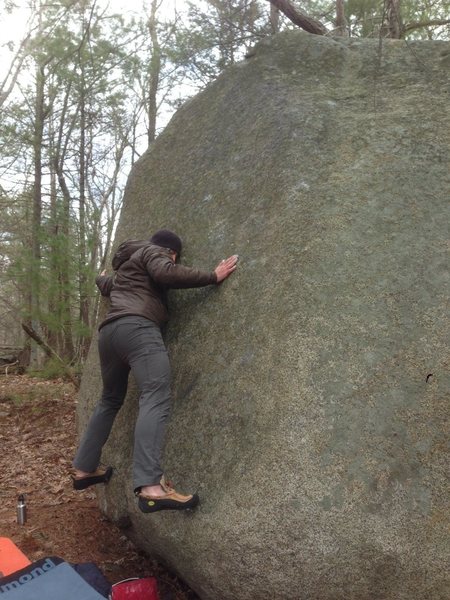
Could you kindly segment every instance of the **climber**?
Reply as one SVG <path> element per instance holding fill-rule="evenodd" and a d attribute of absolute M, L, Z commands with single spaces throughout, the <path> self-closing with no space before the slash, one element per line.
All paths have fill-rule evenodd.
<path fill-rule="evenodd" d="M 221 261 L 214 271 L 208 272 L 176 264 L 182 248 L 181 238 L 169 230 L 159 230 L 149 240 L 140 242 L 130 241 L 121 244 L 113 260 L 114 276 L 100 275 L 95 281 L 102 295 L 110 297 L 110 309 L 100 325 L 98 342 L 103 389 L 102 395 L 88 423 L 73 462 L 73 486 L 78 491 L 98 483 L 108 483 L 113 471 L 111 466 L 104 469 L 99 467 L 102 448 L 108 439 L 114 420 L 125 399 L 129 373 L 131 369 L 140 392 L 139 409 L 134 435 L 133 482 L 140 510 L 147 513 L 165 509 L 187 509 L 196 506 L 199 500 L 197 494 L 181 495 L 165 480 L 161 466 L 161 456 L 167 419 L 170 406 L 170 367 L 167 353 L 161 334 L 161 327 L 168 319 L 166 291 L 171 288 L 193 288 L 222 283 L 236 268 L 238 259 L 236 255 Z"/>

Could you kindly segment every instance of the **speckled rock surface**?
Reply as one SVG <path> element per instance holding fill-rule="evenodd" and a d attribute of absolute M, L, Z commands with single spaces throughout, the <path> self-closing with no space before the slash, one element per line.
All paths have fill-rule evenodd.
<path fill-rule="evenodd" d="M 117 240 L 142 237 L 160 227 L 174 228 L 185 240 L 184 263 L 209 268 L 233 252 L 241 255 L 239 271 L 218 288 L 178 292 L 171 296 L 173 318 L 166 334 L 173 367 L 173 406 L 164 467 L 182 491 L 198 489 L 203 503 L 194 514 L 164 513 L 144 516 L 136 510 L 130 479 L 131 445 L 136 404 L 133 386 L 103 457 L 118 469 L 106 492 L 99 490 L 100 505 L 112 518 L 131 517 L 130 536 L 174 568 L 204 600 L 445 600 L 449 589 L 446 574 L 448 491 L 445 477 L 446 417 L 449 391 L 448 260 L 450 111 L 448 74 L 450 44 L 441 42 L 385 42 L 380 56 L 378 41 L 336 40 L 292 32 L 262 43 L 251 58 L 236 66 L 179 111 L 151 150 L 137 163 L 129 179 Z M 100 388 L 96 352 L 93 347 L 82 383 L 80 421 L 83 425 Z"/>

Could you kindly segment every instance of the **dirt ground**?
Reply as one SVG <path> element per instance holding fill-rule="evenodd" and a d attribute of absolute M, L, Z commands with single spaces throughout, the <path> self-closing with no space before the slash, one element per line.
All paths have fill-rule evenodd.
<path fill-rule="evenodd" d="M 69 475 L 76 442 L 75 417 L 76 393 L 72 384 L 61 380 L 45 381 L 25 375 L 0 375 L 0 537 L 9 537 L 31 561 L 50 556 L 58 556 L 71 563 L 94 562 L 111 583 L 135 576 L 157 576 L 161 600 L 195 600 L 199 598 L 181 582 L 136 548 L 114 524 L 105 519 L 98 509 L 94 493 L 90 490 L 79 492 L 73 491 Z M 28 517 L 25 526 L 18 526 L 16 513 L 17 497 L 22 493 L 26 495 Z"/>

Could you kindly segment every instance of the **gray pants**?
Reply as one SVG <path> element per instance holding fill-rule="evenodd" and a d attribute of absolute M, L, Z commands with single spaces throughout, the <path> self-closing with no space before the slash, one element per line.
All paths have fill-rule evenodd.
<path fill-rule="evenodd" d="M 138 418 L 135 427 L 133 465 L 133 477 L 134 489 L 149 485 L 158 485 L 163 473 L 160 463 L 166 423 L 170 407 L 170 366 L 166 349 L 158 326 L 150 320 L 137 316 L 127 316 L 116 320 L 103 326 L 99 333 L 99 350 L 103 389 L 102 396 L 93 413 L 81 441 L 73 463 L 75 468 L 88 472 L 94 472 L 100 463 L 101 451 L 108 438 L 115 418 L 125 399 L 130 368 L 140 391 Z"/>

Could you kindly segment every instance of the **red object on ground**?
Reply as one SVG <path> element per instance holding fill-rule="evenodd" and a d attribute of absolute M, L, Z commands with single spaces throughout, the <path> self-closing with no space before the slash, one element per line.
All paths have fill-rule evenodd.
<path fill-rule="evenodd" d="M 9 575 L 27 566 L 32 563 L 18 548 L 11 539 L 2 537 L 0 540 L 0 577 Z"/>
<path fill-rule="evenodd" d="M 128 579 L 117 583 L 112 586 L 112 590 L 110 596 L 111 600 L 160 600 L 159 597 L 156 578 L 152 577 L 142 578 Z"/>

